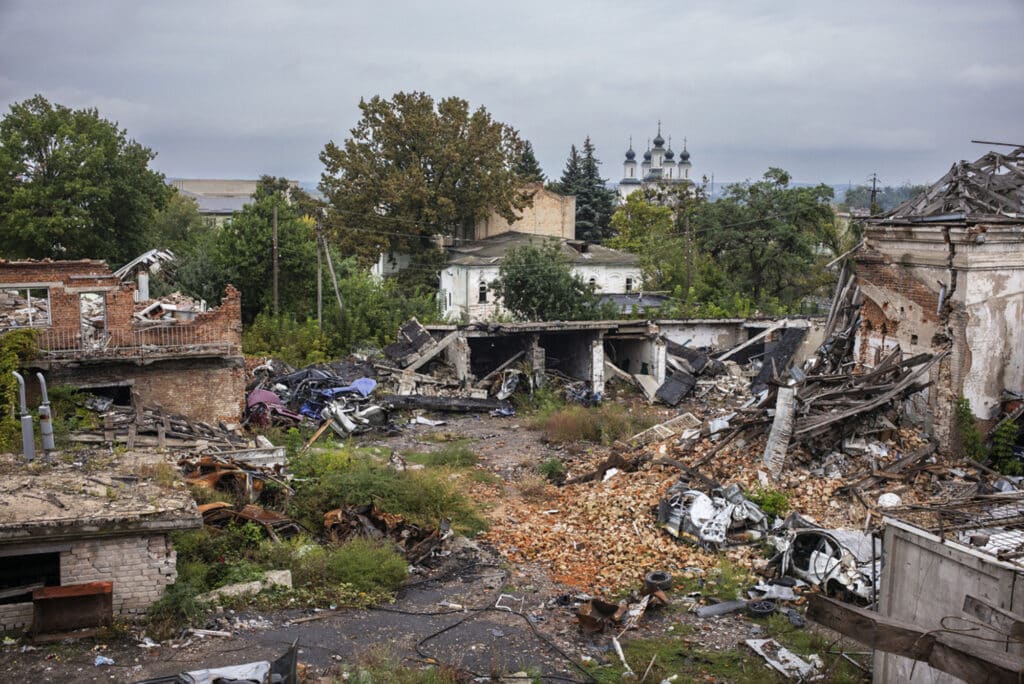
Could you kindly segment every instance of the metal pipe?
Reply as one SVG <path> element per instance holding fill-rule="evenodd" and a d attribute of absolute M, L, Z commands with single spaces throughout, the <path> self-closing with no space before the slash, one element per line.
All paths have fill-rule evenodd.
<path fill-rule="evenodd" d="M 45 378 L 40 371 L 36 374 L 40 384 L 42 397 L 42 403 L 38 410 L 41 436 L 42 446 L 47 462 L 50 462 L 52 453 L 55 449 L 52 416 Z"/>
<path fill-rule="evenodd" d="M 19 383 L 19 392 L 21 412 L 21 425 L 23 448 L 23 454 L 29 462 L 35 459 L 34 430 L 32 416 L 28 411 L 26 397 L 25 383 L 22 375 L 15 371 L 11 371 Z"/>

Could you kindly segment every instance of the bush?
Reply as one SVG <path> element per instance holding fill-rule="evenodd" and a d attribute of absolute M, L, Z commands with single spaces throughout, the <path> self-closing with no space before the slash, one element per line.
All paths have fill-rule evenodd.
<path fill-rule="evenodd" d="M 531 393 L 513 393 L 512 400 L 519 412 L 537 415 L 538 419 L 542 419 L 565 407 L 566 403 L 562 392 L 549 386 L 534 389 Z"/>
<path fill-rule="evenodd" d="M 289 503 L 292 516 L 302 521 L 311 529 L 321 530 L 324 512 L 347 505 L 363 505 L 374 504 L 383 511 L 400 515 L 412 523 L 427 527 L 436 527 L 443 518 L 449 518 L 457 532 L 474 533 L 486 529 L 486 523 L 480 516 L 474 504 L 444 472 L 420 470 L 399 472 L 365 458 L 353 458 L 349 450 L 331 453 L 300 455 L 292 464 L 297 477 L 307 478 L 296 482 L 296 492 Z"/>
<path fill-rule="evenodd" d="M 37 340 L 37 331 L 33 329 L 18 329 L 0 334 L 0 450 L 10 449 L 20 444 L 20 423 L 17 417 L 20 411 L 19 400 L 19 385 L 11 373 L 22 368 L 38 353 Z"/>
<path fill-rule="evenodd" d="M 567 471 L 566 467 L 562 461 L 556 457 L 544 461 L 538 465 L 537 469 L 540 474 L 550 480 L 554 481 L 564 476 Z"/>
<path fill-rule="evenodd" d="M 154 639 L 162 640 L 174 637 L 182 628 L 199 620 L 208 612 L 210 606 L 195 599 L 198 592 L 194 586 L 180 580 L 176 584 L 167 586 L 163 596 L 148 609 L 149 623 L 147 627 L 148 634 Z"/>
<path fill-rule="evenodd" d="M 763 512 L 768 515 L 781 518 L 790 510 L 789 499 L 788 495 L 781 491 L 773 489 L 760 487 L 746 494 L 746 498 L 760 507 Z"/>
<path fill-rule="evenodd" d="M 407 577 L 407 562 L 390 546 L 373 540 L 355 539 L 340 546 L 326 547 L 317 545 L 306 538 L 301 537 L 286 541 L 278 542 L 265 541 L 254 554 L 260 565 L 269 569 L 289 569 L 292 573 L 293 585 L 298 588 L 324 589 L 339 588 L 342 584 L 347 590 L 377 595 L 393 593 Z"/>
<path fill-rule="evenodd" d="M 186 576 L 185 583 L 200 593 L 228 584 L 259 579 L 262 575 L 262 570 L 248 559 L 247 555 L 252 554 L 263 540 L 263 533 L 260 527 L 252 523 L 241 525 L 229 525 L 222 530 L 207 528 L 171 533 L 171 540 L 177 554 L 179 568 L 184 568 Z"/>
<path fill-rule="evenodd" d="M 960 440 L 960 444 L 963 454 L 974 461 L 982 461 L 985 457 L 985 450 L 982 436 L 976 425 L 969 400 L 961 396 L 956 402 L 955 411 L 955 421 Z"/>
<path fill-rule="evenodd" d="M 338 351 L 337 346 L 329 335 L 320 330 L 316 320 L 310 319 L 300 322 L 287 315 L 274 316 L 266 313 L 260 313 L 249 327 L 243 331 L 243 350 L 245 354 L 261 356 L 272 356 L 294 366 L 303 366 L 326 361 Z"/>
<path fill-rule="evenodd" d="M 1015 421 L 1007 420 L 998 425 L 992 434 L 992 441 L 989 453 L 989 458 L 994 468 L 1003 474 L 1016 476 L 1024 474 L 1024 465 L 1013 455 L 1013 447 L 1017 445 L 1020 431 L 1019 427 Z"/>

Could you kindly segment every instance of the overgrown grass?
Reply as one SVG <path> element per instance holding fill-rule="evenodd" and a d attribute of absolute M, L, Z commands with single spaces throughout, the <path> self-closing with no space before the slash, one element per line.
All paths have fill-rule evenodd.
<path fill-rule="evenodd" d="M 585 441 L 608 445 L 618 440 L 627 438 L 655 424 L 656 419 L 645 413 L 631 411 L 620 404 L 607 402 L 598 407 L 590 408 L 575 405 L 566 407 L 539 419 L 537 423 L 542 430 L 547 441 L 557 443 Z"/>
<path fill-rule="evenodd" d="M 358 593 L 379 597 L 393 593 L 407 577 L 407 563 L 391 546 L 376 541 L 356 538 L 340 546 L 320 546 L 303 537 L 288 541 L 277 542 L 266 541 L 253 551 L 253 557 L 261 566 L 273 569 L 286 569 L 292 572 L 293 585 L 300 588 L 317 589 L 345 588 Z"/>
<path fill-rule="evenodd" d="M 565 407 L 566 401 L 561 391 L 551 387 L 540 387 L 528 393 L 520 392 L 512 395 L 512 401 L 519 412 L 536 417 L 541 420 Z"/>
<path fill-rule="evenodd" d="M 293 460 L 292 469 L 308 479 L 296 482 L 296 492 L 289 503 L 290 513 L 311 529 L 321 530 L 324 512 L 347 505 L 374 505 L 387 512 L 401 515 L 409 521 L 422 526 L 436 527 L 444 517 L 450 519 L 455 530 L 465 534 L 474 534 L 486 528 L 486 522 L 479 513 L 475 504 L 459 488 L 444 468 L 398 472 L 379 462 L 353 454 L 351 450 L 346 449 L 326 454 L 302 455 Z"/>
<path fill-rule="evenodd" d="M 415 668 L 402 665 L 395 657 L 391 650 L 382 646 L 363 655 L 357 662 L 343 666 L 344 677 L 335 678 L 335 682 L 353 682 L 357 684 L 372 684 L 387 682 L 393 684 L 454 684 L 459 681 L 458 672 L 442 666 L 438 667 Z"/>
<path fill-rule="evenodd" d="M 443 466 L 454 468 L 466 468 L 477 464 L 479 459 L 476 453 L 463 442 L 452 442 L 441 448 L 433 451 L 412 453 L 406 454 L 405 457 L 408 461 L 434 467 Z"/>
<path fill-rule="evenodd" d="M 623 649 L 627 660 L 636 672 L 643 673 L 654 657 L 654 662 L 647 680 L 656 682 L 672 675 L 679 675 L 679 681 L 735 682 L 756 684 L 788 681 L 768 667 L 763 659 L 743 644 L 729 650 L 705 650 L 688 639 L 673 636 L 654 639 L 633 639 L 623 642 Z M 869 677 L 839 656 L 827 653 L 831 644 L 824 638 L 806 629 L 798 629 L 789 624 L 785 616 L 777 615 L 764 622 L 767 637 L 774 638 L 787 648 L 801 656 L 819 655 L 825 663 L 823 682 L 850 683 L 871 681 Z M 620 682 L 623 676 L 623 669 L 617 661 L 610 667 L 589 669 L 598 682 Z"/>

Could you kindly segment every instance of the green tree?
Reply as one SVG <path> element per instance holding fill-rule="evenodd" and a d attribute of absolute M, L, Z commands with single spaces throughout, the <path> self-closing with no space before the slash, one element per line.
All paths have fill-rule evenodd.
<path fill-rule="evenodd" d="M 130 139 L 116 124 L 100 117 L 96 109 L 73 110 L 65 106 L 54 105 L 40 95 L 13 105 L 0 123 L 0 249 L 7 257 L 102 258 L 116 265 L 126 262 L 152 246 L 151 226 L 156 212 L 166 204 L 170 191 L 161 174 L 148 168 L 156 153 Z"/>
<path fill-rule="evenodd" d="M 760 306 L 780 305 L 786 307 L 796 305 L 804 297 L 822 287 L 829 277 L 819 263 L 816 249 L 826 238 L 834 217 L 830 204 L 833 190 L 825 184 L 804 188 L 789 187 L 790 175 L 781 169 L 770 168 L 760 181 L 732 185 L 719 201 L 705 204 L 706 210 L 698 212 L 694 220 L 699 246 L 730 277 L 734 291 L 748 296 Z"/>
<path fill-rule="evenodd" d="M 505 308 L 518 318 L 537 321 L 548 320 L 585 320 L 599 318 L 612 315 L 608 307 L 602 305 L 592 286 L 573 273 L 570 260 L 562 254 L 559 241 L 551 239 L 540 246 L 527 245 L 510 250 L 503 259 L 499 268 L 499 277 L 490 285 L 502 300 Z"/>
<path fill-rule="evenodd" d="M 599 170 L 600 161 L 596 157 L 596 151 L 588 135 L 583 143 L 583 153 L 579 163 L 580 175 L 576 196 L 576 238 L 598 242 L 610 237 L 612 233 L 610 223 L 615 201 L 615 193 L 606 187 L 606 180 L 601 178 Z"/>
<path fill-rule="evenodd" d="M 181 194 L 175 190 L 171 194 L 165 206 L 155 214 L 152 224 L 153 246 L 170 249 L 176 253 L 195 240 L 199 239 L 200 234 L 205 233 L 208 229 L 202 217 L 194 200 Z"/>
<path fill-rule="evenodd" d="M 535 155 L 532 145 L 529 141 L 523 141 L 522 150 L 520 156 L 515 165 L 515 172 L 524 182 L 545 182 L 545 175 Z"/>
<path fill-rule="evenodd" d="M 888 212 L 904 202 L 923 193 L 928 186 L 912 184 L 908 182 L 900 186 L 886 186 L 877 188 L 876 199 L 877 210 L 870 213 Z M 849 188 L 845 193 L 842 204 L 848 209 L 871 210 L 871 186 L 861 184 Z"/>
<path fill-rule="evenodd" d="M 387 100 L 378 96 L 360 102 L 361 118 L 342 145 L 329 142 L 319 156 L 325 167 L 320 186 L 329 203 L 329 226 L 343 252 L 357 255 L 365 262 L 373 262 L 382 251 L 394 250 L 413 254 L 435 248 L 434 235 L 468 235 L 476 223 L 494 210 L 509 220 L 530 200 L 521 193 L 521 180 L 514 170 L 524 147 L 514 128 L 494 120 L 484 107 L 471 111 L 467 101 L 452 96 L 437 101 L 423 92 L 399 93 Z"/>
<path fill-rule="evenodd" d="M 570 152 L 560 179 L 557 183 L 552 183 L 550 188 L 555 191 L 565 195 L 575 195 L 579 192 L 582 175 L 581 166 L 582 160 L 577 149 L 574 144 L 570 147 Z"/>

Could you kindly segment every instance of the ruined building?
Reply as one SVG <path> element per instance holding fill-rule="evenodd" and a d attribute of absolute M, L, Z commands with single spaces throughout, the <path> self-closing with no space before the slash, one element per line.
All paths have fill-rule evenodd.
<path fill-rule="evenodd" d="M 956 398 L 967 398 L 976 417 L 983 420 L 997 419 L 1004 390 L 1020 393 L 1024 388 L 1024 147 L 1006 154 L 991 152 L 972 163 L 961 161 L 923 194 L 903 204 L 884 217 L 868 221 L 863 246 L 855 255 L 857 283 L 863 293 L 862 320 L 855 351 L 857 360 L 869 368 L 884 357 L 884 352 L 898 345 L 907 357 L 922 352 L 946 351 L 950 353 L 932 371 L 923 415 L 932 421 L 935 434 L 943 441 L 950 435 Z"/>
<path fill-rule="evenodd" d="M 112 399 L 116 405 L 157 406 L 165 411 L 212 423 L 237 422 L 243 409 L 244 367 L 241 349 L 240 293 L 229 286 L 220 308 L 201 312 L 183 307 L 171 312 L 172 306 L 144 300 L 137 303 L 135 282 L 124 282 L 100 260 L 55 261 L 23 261 L 0 261 L 0 331 L 27 326 L 39 330 L 40 353 L 28 371 L 42 371 L 50 385 L 70 385 Z M 145 286 L 146 268 L 140 268 L 140 282 Z"/>

